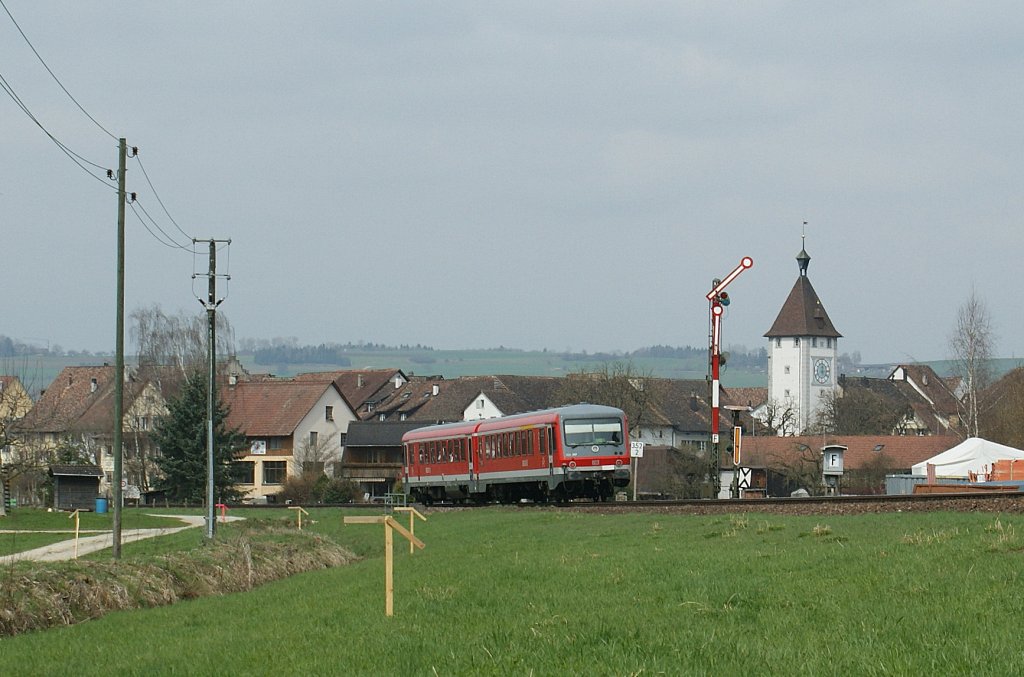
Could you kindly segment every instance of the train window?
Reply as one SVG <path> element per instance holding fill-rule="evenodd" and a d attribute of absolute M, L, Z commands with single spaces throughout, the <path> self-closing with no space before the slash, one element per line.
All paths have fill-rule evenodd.
<path fill-rule="evenodd" d="M 596 419 L 584 419 L 566 420 L 564 426 L 566 444 L 572 447 L 598 445 L 617 445 L 623 443 L 623 430 L 621 420 L 612 418 L 608 419 Z"/>

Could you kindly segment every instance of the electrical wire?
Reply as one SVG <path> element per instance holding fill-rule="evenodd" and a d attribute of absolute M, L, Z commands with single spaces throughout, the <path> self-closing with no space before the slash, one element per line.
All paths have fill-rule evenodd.
<path fill-rule="evenodd" d="M 130 207 L 142 224 L 154 239 L 164 246 L 173 249 L 179 249 L 190 253 L 195 254 L 194 247 L 186 246 L 182 245 L 174 240 L 153 218 L 145 208 L 137 199 L 128 203 Z M 159 231 L 160 235 L 154 232 L 153 228 Z M 143 215 L 147 218 L 144 218 L 139 214 L 140 209 Z"/>
<path fill-rule="evenodd" d="M 118 190 L 115 186 L 111 185 L 105 177 L 96 174 L 84 165 L 90 165 L 105 172 L 110 172 L 107 168 L 89 160 L 72 150 L 49 131 L 31 111 L 14 90 L 4 76 L 0 72 L 0 87 L 16 104 L 29 119 L 33 121 L 54 144 L 77 165 L 84 171 L 109 189 Z"/>
<path fill-rule="evenodd" d="M 183 230 L 167 209 L 164 203 L 160 197 L 153 184 L 137 151 L 133 157 L 137 161 L 147 183 L 153 192 L 154 196 L 168 218 L 175 227 L 190 243 L 194 238 Z"/>
<path fill-rule="evenodd" d="M 101 130 L 113 139 L 117 141 L 117 137 L 109 131 L 102 125 L 90 114 L 85 109 L 61 82 L 50 67 L 48 66 L 20 26 L 3 0 L 0 0 L 0 4 L 34 54 L 53 79 L 64 92 L 85 116 L 97 126 Z"/>

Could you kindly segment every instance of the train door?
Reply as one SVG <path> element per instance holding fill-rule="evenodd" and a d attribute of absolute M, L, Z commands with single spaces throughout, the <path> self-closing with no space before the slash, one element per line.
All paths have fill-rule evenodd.
<path fill-rule="evenodd" d="M 476 494 L 479 490 L 479 476 L 481 465 L 481 458 L 482 454 L 481 449 L 480 437 L 475 434 L 467 438 L 469 446 L 468 456 L 469 462 L 469 491 Z"/>

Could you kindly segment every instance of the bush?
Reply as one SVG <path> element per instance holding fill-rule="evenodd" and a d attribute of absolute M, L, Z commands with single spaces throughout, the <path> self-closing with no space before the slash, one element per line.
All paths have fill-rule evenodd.
<path fill-rule="evenodd" d="M 358 484 L 349 480 L 339 479 L 330 479 L 321 495 L 321 502 L 330 504 L 335 503 L 347 503 L 354 502 L 357 498 L 361 496 L 362 492 Z"/>
<path fill-rule="evenodd" d="M 329 504 L 354 502 L 363 493 L 358 484 L 349 480 L 339 479 L 333 479 L 320 472 L 309 472 L 296 476 L 291 476 L 286 479 L 283 489 L 279 496 L 281 501 L 308 505 L 325 503 Z"/>

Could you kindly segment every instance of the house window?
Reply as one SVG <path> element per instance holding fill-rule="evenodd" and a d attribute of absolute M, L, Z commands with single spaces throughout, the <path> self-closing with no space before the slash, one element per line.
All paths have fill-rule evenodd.
<path fill-rule="evenodd" d="M 318 431 L 310 431 L 309 436 L 309 447 L 315 447 L 318 442 Z"/>
<path fill-rule="evenodd" d="M 277 437 L 273 437 L 268 440 L 268 444 L 267 448 L 270 450 L 280 450 L 282 447 L 281 438 Z"/>
<path fill-rule="evenodd" d="M 401 421 L 405 421 L 407 418 L 407 414 L 404 412 L 403 411 L 400 415 L 400 419 Z"/>
<path fill-rule="evenodd" d="M 477 408 L 479 409 L 483 409 L 485 404 L 484 399 L 479 399 L 477 402 Z"/>
<path fill-rule="evenodd" d="M 787 375 L 791 373 L 791 369 L 788 365 L 784 367 L 784 373 L 787 374 Z"/>
<path fill-rule="evenodd" d="M 231 468 L 231 474 L 233 482 L 237 484 L 246 484 L 251 485 L 255 483 L 255 461 L 237 461 L 232 463 Z"/>
<path fill-rule="evenodd" d="M 287 461 L 263 461 L 263 485 L 276 485 L 283 484 L 287 473 Z"/>
<path fill-rule="evenodd" d="M 781 339 L 780 337 L 775 339 L 775 346 L 781 348 Z"/>
<path fill-rule="evenodd" d="M 386 413 L 380 413 L 378 419 L 380 422 L 384 422 L 386 419 Z"/>
<path fill-rule="evenodd" d="M 818 347 L 818 340 L 816 337 L 812 337 L 812 347 Z"/>
<path fill-rule="evenodd" d="M 787 388 L 784 392 L 784 397 L 789 398 L 790 396 L 790 390 L 788 389 Z"/>
<path fill-rule="evenodd" d="M 326 421 L 334 421 L 333 412 L 333 406 L 325 406 L 325 417 Z"/>
<path fill-rule="evenodd" d="M 341 447 L 345 446 L 347 439 L 347 433 L 340 433 L 339 436 L 339 441 Z"/>

